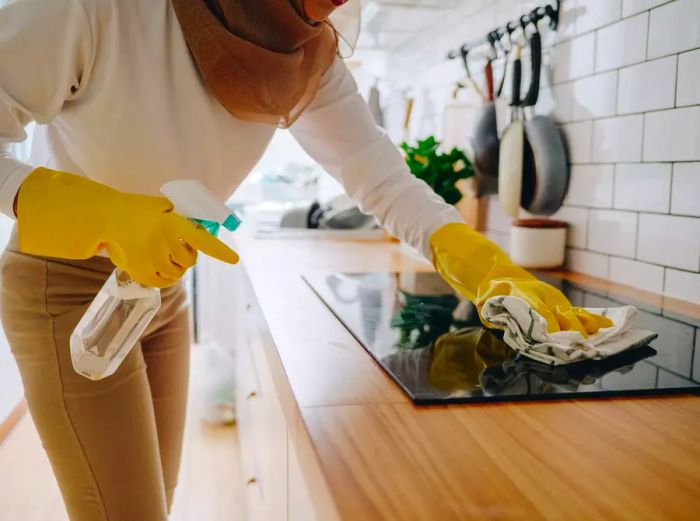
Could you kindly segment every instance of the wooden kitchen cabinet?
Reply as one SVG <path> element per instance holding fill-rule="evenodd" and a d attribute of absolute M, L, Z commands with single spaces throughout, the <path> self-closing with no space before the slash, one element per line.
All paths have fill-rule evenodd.
<path fill-rule="evenodd" d="M 251 285 L 243 268 L 223 270 L 216 263 L 206 258 L 198 267 L 198 300 L 204 304 L 200 311 L 206 318 L 200 321 L 200 337 L 205 341 L 215 341 L 236 354 L 236 399 L 237 421 L 241 449 L 242 477 L 245 483 L 246 513 L 249 520 L 274 521 L 279 520 L 314 521 L 316 517 L 307 485 L 304 479 L 291 433 L 267 362 L 264 343 L 271 341 L 265 322 Z"/>

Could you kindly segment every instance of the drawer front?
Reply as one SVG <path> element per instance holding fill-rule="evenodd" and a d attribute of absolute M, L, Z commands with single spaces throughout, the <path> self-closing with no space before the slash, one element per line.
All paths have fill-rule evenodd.
<path fill-rule="evenodd" d="M 238 432 L 240 441 L 243 478 L 246 483 L 251 482 L 259 483 L 259 469 L 256 459 L 256 454 L 253 448 L 257 435 L 256 431 L 255 418 L 250 402 L 255 399 L 259 391 L 253 363 L 248 347 L 242 344 L 236 351 L 236 409 Z M 260 486 L 255 486 L 256 490 L 260 491 Z"/>
<path fill-rule="evenodd" d="M 238 351 L 238 365 L 237 402 L 243 459 L 248 460 L 255 478 L 254 488 L 259 491 L 262 505 L 249 507 L 249 520 L 287 520 L 287 427 L 283 412 L 275 391 L 273 381 L 266 362 L 263 345 L 264 337 L 263 333 L 264 321 L 249 286 L 244 285 L 245 291 L 244 299 L 245 305 L 244 317 L 245 331 L 243 344 Z"/>
<path fill-rule="evenodd" d="M 287 513 L 287 427 L 285 417 L 274 388 L 271 375 L 265 360 L 265 354 L 261 343 L 263 339 L 258 328 L 260 316 L 255 316 L 248 324 L 250 352 L 253 360 L 254 369 L 260 385 L 260 390 L 255 399 L 250 401 L 251 412 L 256 433 L 255 446 L 256 460 L 260 473 L 262 492 L 268 519 L 286 519 Z M 254 313 L 257 308 L 253 307 L 250 312 Z"/>
<path fill-rule="evenodd" d="M 260 521 L 267 520 L 260 482 L 255 478 L 250 478 L 246 480 L 245 489 L 246 513 L 246 519 L 249 521 Z"/>

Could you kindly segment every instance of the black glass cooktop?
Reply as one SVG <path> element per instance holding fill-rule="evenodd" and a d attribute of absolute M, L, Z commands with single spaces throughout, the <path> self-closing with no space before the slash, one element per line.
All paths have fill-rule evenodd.
<path fill-rule="evenodd" d="M 585 361 L 563 366 L 550 366 L 517 354 L 503 342 L 501 333 L 481 327 L 474 305 L 457 296 L 436 273 L 402 272 L 404 273 L 314 274 L 304 275 L 305 280 L 335 315 L 416 404 L 454 403 L 681 393 L 700 391 L 700 321 L 648 305 L 627 300 L 545 274 L 537 274 L 561 289 L 575 305 L 589 307 L 608 307 L 632 304 L 640 307 L 638 327 L 658 332 L 660 336 L 648 346 L 633 349 L 601 361 Z"/>

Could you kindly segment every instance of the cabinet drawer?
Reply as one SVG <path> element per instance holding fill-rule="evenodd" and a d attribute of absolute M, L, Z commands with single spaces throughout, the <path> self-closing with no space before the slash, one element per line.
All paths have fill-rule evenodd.
<path fill-rule="evenodd" d="M 247 346 L 243 344 L 236 351 L 236 409 L 238 432 L 240 441 L 243 478 L 246 482 L 251 480 L 258 482 L 259 474 L 255 451 L 252 450 L 257 436 L 255 424 L 254 410 L 249 403 L 257 397 L 259 387 L 251 355 Z"/>
<path fill-rule="evenodd" d="M 248 478 L 245 483 L 246 518 L 249 521 L 261 521 L 266 520 L 265 506 L 263 499 L 262 491 L 259 480 L 256 478 Z"/>

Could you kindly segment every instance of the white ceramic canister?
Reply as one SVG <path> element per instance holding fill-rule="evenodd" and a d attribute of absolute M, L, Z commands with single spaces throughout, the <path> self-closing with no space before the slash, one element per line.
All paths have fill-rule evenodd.
<path fill-rule="evenodd" d="M 511 228 L 510 241 L 510 256 L 514 263 L 526 268 L 551 269 L 563 266 L 565 259 L 567 227 L 567 223 L 560 221 L 545 219 L 523 219 L 514 221 Z"/>

